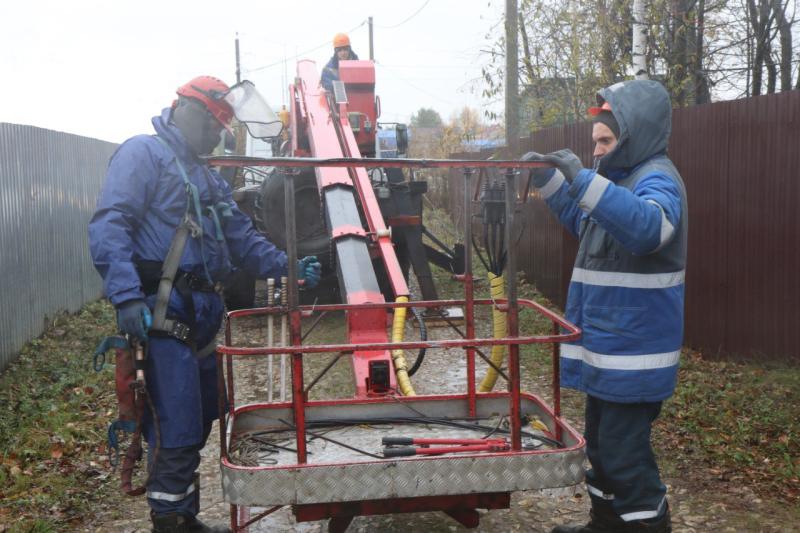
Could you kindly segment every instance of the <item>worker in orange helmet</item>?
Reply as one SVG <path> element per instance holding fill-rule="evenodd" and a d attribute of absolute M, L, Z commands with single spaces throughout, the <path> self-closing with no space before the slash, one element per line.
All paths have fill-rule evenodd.
<path fill-rule="evenodd" d="M 352 60 L 358 60 L 359 58 L 352 49 L 348 35 L 344 33 L 337 33 L 333 39 L 334 54 L 323 69 L 321 79 L 321 83 L 328 92 L 332 91 L 332 82 L 339 79 L 339 61 Z"/>
<path fill-rule="evenodd" d="M 110 160 L 103 188 L 89 226 L 89 245 L 94 264 L 103 279 L 104 292 L 116 309 L 119 331 L 146 344 L 145 376 L 150 410 L 143 413 L 143 432 L 148 444 L 149 475 L 145 485 L 154 533 L 227 532 L 228 527 L 204 525 L 198 518 L 200 453 L 218 416 L 217 368 L 214 353 L 224 310 L 223 301 L 216 288 L 236 266 L 259 278 L 279 278 L 288 274 L 287 255 L 255 230 L 250 219 L 234 203 L 230 187 L 202 156 L 212 153 L 237 111 L 227 97 L 233 89 L 212 76 L 198 76 L 177 89 L 178 98 L 151 121 L 156 135 L 137 135 L 122 143 Z M 298 276 L 310 287 L 319 282 L 319 263 L 311 256 L 298 261 Z"/>

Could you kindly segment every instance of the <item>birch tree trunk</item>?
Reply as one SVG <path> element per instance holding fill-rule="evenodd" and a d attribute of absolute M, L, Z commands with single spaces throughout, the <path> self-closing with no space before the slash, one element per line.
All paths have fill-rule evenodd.
<path fill-rule="evenodd" d="M 646 60 L 647 28 L 645 24 L 645 0 L 633 0 L 633 5 L 632 14 L 633 18 L 632 39 L 632 63 L 635 79 L 648 79 L 648 74 Z"/>

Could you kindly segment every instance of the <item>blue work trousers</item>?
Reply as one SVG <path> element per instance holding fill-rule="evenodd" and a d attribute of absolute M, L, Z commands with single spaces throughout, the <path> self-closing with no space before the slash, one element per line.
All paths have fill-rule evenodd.
<path fill-rule="evenodd" d="M 214 353 L 199 358 L 192 346 L 174 338 L 151 336 L 149 340 L 146 373 L 148 391 L 157 415 L 157 422 L 147 410 L 144 422 L 145 435 L 148 441 L 149 463 L 152 473 L 146 487 L 149 507 L 156 514 L 178 513 L 188 516 L 195 516 L 199 509 L 199 496 L 194 479 L 200 460 L 200 453 L 208 438 L 213 422 L 218 416 L 218 399 L 216 358 Z M 206 292 L 193 292 L 195 338 L 198 348 L 213 342 L 221 321 L 223 306 L 218 294 Z M 171 296 L 168 315 L 188 323 L 189 318 L 182 298 L 174 290 Z M 150 296 L 147 302 L 152 308 L 155 298 Z M 160 443 L 155 454 L 157 433 Z"/>
<path fill-rule="evenodd" d="M 610 507 L 624 522 L 656 520 L 666 512 L 666 488 L 660 478 L 659 471 L 650 441 L 652 424 L 659 415 L 662 402 L 636 403 L 619 403 L 607 401 L 587 395 L 585 413 L 585 430 L 586 448 L 591 467 L 586 474 L 586 483 L 594 508 Z"/>
<path fill-rule="evenodd" d="M 192 446 L 173 448 L 159 448 L 157 455 L 154 448 L 149 448 L 148 465 L 153 474 L 146 487 L 146 492 L 148 504 L 154 514 L 178 513 L 187 516 L 195 516 L 199 513 L 200 507 L 199 481 L 195 473 L 200 463 L 200 452 L 204 446 L 211 429 L 210 423 L 206 428 L 202 442 Z"/>

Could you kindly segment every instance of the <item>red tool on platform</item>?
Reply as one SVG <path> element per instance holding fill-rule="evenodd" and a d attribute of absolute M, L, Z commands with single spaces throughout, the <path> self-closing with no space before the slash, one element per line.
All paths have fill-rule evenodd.
<path fill-rule="evenodd" d="M 506 438 L 483 439 L 412 438 L 404 437 L 385 437 L 381 440 L 383 445 L 389 447 L 384 449 L 383 456 L 387 458 L 420 455 L 438 455 L 450 453 L 459 453 L 489 451 L 493 452 L 506 451 L 510 449 L 510 444 Z M 444 447 L 429 447 L 433 445 L 449 445 L 456 446 Z"/>

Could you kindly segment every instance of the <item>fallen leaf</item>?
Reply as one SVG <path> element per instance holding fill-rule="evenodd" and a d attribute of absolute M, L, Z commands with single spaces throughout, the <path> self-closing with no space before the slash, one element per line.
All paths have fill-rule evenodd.
<path fill-rule="evenodd" d="M 50 454 L 51 458 L 56 459 L 60 459 L 63 455 L 63 446 L 61 442 L 56 442 L 51 445 Z"/>

